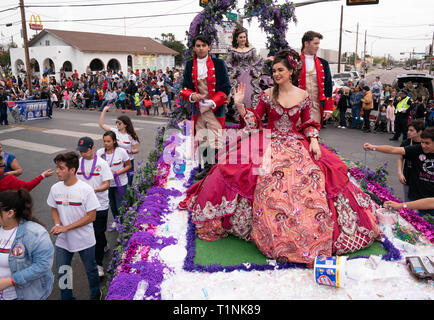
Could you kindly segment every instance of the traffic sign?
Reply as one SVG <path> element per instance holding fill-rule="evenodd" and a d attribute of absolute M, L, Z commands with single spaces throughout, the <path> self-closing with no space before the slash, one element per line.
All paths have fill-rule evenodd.
<path fill-rule="evenodd" d="M 236 21 L 238 20 L 238 15 L 236 13 L 228 12 L 227 11 L 226 16 L 227 18 L 231 20 Z"/>

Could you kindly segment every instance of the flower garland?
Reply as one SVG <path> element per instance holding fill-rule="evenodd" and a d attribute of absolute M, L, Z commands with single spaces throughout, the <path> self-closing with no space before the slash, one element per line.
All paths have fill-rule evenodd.
<path fill-rule="evenodd" d="M 244 12 L 250 24 L 254 16 L 258 16 L 260 28 L 267 34 L 267 40 L 266 45 L 270 56 L 274 55 L 280 50 L 290 48 L 286 39 L 286 35 L 289 21 L 297 22 L 295 15 L 295 4 L 291 2 L 286 2 L 280 6 L 276 0 L 246 0 L 244 7 Z M 194 37 L 200 33 L 209 38 L 211 42 L 215 41 L 218 42 L 216 25 L 222 25 L 223 17 L 229 12 L 235 9 L 237 1 L 233 0 L 221 0 L 217 1 L 209 1 L 207 6 L 191 22 L 188 32 L 186 32 L 188 45 L 183 58 L 187 60 L 192 54 L 193 41 Z M 239 8 L 236 13 L 241 14 Z"/>

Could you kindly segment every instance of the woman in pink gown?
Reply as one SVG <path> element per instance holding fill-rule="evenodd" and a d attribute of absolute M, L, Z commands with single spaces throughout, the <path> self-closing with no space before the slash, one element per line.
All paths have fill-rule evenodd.
<path fill-rule="evenodd" d="M 253 241 L 265 256 L 283 262 L 305 263 L 312 268 L 316 256 L 322 255 L 343 254 L 360 250 L 371 245 L 380 234 L 372 208 L 370 198 L 348 179 L 346 165 L 332 152 L 320 146 L 317 141 L 320 125 L 310 119 L 310 100 L 306 92 L 292 85 L 292 80 L 297 78 L 301 59 L 295 50 L 283 50 L 275 57 L 273 63 L 273 77 L 276 85 L 260 94 L 259 103 L 255 109 L 246 107 L 242 104 L 245 88 L 242 84 L 238 86 L 234 99 L 242 120 L 241 126 L 246 135 L 240 139 L 235 152 L 239 161 L 246 154 L 240 146 L 256 137 L 255 141 L 261 141 L 265 137 L 270 139 L 256 146 L 255 152 L 260 156 L 261 162 L 253 161 L 253 153 L 248 154 L 248 162 L 233 164 L 227 163 L 231 156 L 222 157 L 204 179 L 190 187 L 185 200 L 180 204 L 180 208 L 188 208 L 196 227 L 196 235 L 203 240 L 212 241 L 232 234 L 248 241 Z M 269 118 L 267 129 L 262 129 L 261 120 L 266 112 Z M 296 126 L 300 118 L 302 124 Z"/>

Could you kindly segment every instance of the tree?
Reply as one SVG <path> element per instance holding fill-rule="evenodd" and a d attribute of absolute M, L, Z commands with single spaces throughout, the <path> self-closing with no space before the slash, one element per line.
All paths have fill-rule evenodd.
<path fill-rule="evenodd" d="M 9 66 L 11 65 L 10 56 L 10 48 L 16 48 L 18 47 L 16 43 L 12 42 L 11 42 L 6 45 L 1 45 L 0 48 L 0 66 Z"/>
<path fill-rule="evenodd" d="M 162 40 L 162 44 L 178 52 L 179 53 L 175 58 L 175 65 L 182 65 L 183 54 L 186 49 L 187 49 L 185 45 L 180 41 L 175 39 L 175 35 L 171 33 L 165 34 L 167 33 L 162 33 L 161 36 Z"/>

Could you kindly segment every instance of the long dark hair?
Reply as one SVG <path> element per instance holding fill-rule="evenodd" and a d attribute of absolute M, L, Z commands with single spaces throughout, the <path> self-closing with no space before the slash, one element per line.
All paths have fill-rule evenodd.
<path fill-rule="evenodd" d="M 115 132 L 114 132 L 110 130 L 108 131 L 106 131 L 103 135 L 103 137 L 110 136 L 114 142 L 114 147 L 117 148 L 118 146 L 117 138 Z"/>
<path fill-rule="evenodd" d="M 241 25 L 237 25 L 234 31 L 233 30 L 232 43 L 232 47 L 234 48 L 238 48 L 238 44 L 237 39 L 240 34 L 245 33 L 246 35 L 246 42 L 245 46 L 248 47 L 250 46 L 248 40 L 248 34 L 247 29 L 243 28 Z"/>
<path fill-rule="evenodd" d="M 297 69 L 294 68 L 290 63 L 288 59 L 291 55 L 294 60 L 301 62 L 301 58 L 299 54 L 295 50 L 291 49 L 288 50 L 283 50 L 277 53 L 277 54 L 274 58 L 272 65 L 273 66 L 278 63 L 282 63 L 288 70 L 293 70 L 292 76 L 291 77 L 292 83 L 296 83 L 299 77 L 301 70 Z M 279 94 L 279 85 L 275 82 L 273 89 L 272 99 L 276 104 Z"/>
<path fill-rule="evenodd" d="M 123 122 L 126 126 L 126 130 L 129 135 L 131 135 L 132 138 L 138 142 L 140 142 L 138 136 L 135 131 L 131 120 L 128 116 L 122 115 L 123 116 L 119 116 L 117 119 Z"/>
<path fill-rule="evenodd" d="M 33 201 L 31 196 L 29 192 L 25 189 L 21 189 L 17 190 L 8 190 L 0 192 L 0 207 L 2 211 L 15 210 L 15 218 L 18 222 L 22 219 L 35 222 L 45 227 L 46 226 L 42 223 L 32 215 L 33 207 Z"/>

